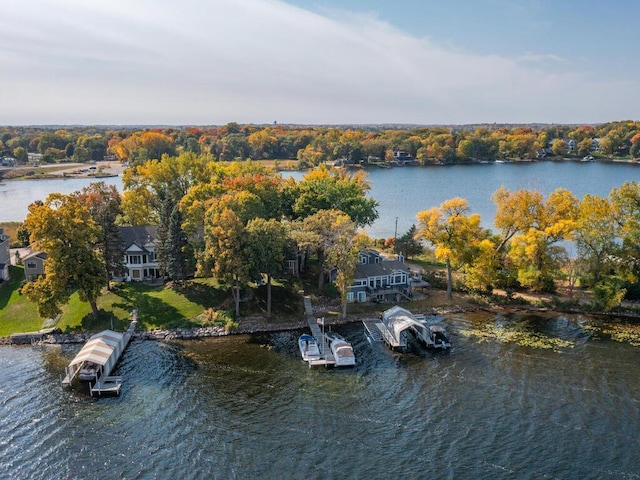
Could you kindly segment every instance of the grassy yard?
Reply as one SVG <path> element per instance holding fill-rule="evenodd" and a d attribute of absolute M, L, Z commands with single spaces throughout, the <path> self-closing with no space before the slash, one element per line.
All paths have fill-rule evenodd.
<path fill-rule="evenodd" d="M 80 301 L 77 294 L 72 295 L 55 326 L 66 332 L 88 332 L 111 328 L 123 331 L 129 323 L 132 310 L 137 308 L 139 315 L 139 329 L 193 327 L 208 323 L 197 316 L 209 309 L 231 311 L 235 308 L 227 288 L 222 288 L 212 279 L 194 279 L 181 286 L 153 286 L 136 283 L 124 283 L 115 285 L 110 292 L 104 291 L 98 300 L 99 318 L 94 318 L 88 303 Z M 37 331 L 43 328 L 45 320 L 39 316 L 36 305 L 19 292 L 25 275 L 22 267 L 10 267 L 11 280 L 0 285 L 0 336 L 7 336 L 17 332 Z M 272 291 L 273 318 L 269 322 L 289 321 L 293 318 L 300 319 L 302 314 L 302 301 L 291 285 L 274 284 Z M 244 300 L 241 304 L 241 316 L 264 315 L 266 311 L 266 286 L 260 286 L 243 294 Z"/>
<path fill-rule="evenodd" d="M 22 267 L 10 267 L 10 279 L 6 282 L 0 284 L 0 336 L 7 336 L 12 333 L 19 332 L 39 330 L 42 326 L 43 321 L 38 314 L 36 306 L 27 300 L 19 291 L 24 277 L 24 271 Z"/>
<path fill-rule="evenodd" d="M 74 294 L 65 306 L 56 326 L 67 332 L 94 331 L 113 327 L 117 330 L 123 330 L 128 324 L 132 309 L 138 309 L 141 329 L 185 327 L 194 326 L 198 323 L 193 319 L 206 309 L 219 306 L 220 301 L 226 298 L 228 292 L 218 289 L 212 282 L 192 281 L 179 291 L 163 286 L 151 286 L 133 283 L 116 285 L 111 292 L 106 292 L 98 298 L 100 316 L 97 320 L 92 316 L 89 304 L 80 301 L 78 295 Z M 46 320 L 39 316 L 36 305 L 19 292 L 24 276 L 22 267 L 11 267 L 11 279 L 0 286 L 0 336 L 7 336 L 11 333 L 40 330 Z"/>

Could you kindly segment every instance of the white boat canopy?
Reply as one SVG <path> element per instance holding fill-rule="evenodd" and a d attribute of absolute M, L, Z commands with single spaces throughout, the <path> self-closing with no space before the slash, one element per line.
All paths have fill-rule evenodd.
<path fill-rule="evenodd" d="M 400 343 L 402 331 L 409 329 L 411 327 L 421 330 L 425 330 L 425 325 L 419 321 L 417 319 L 410 311 L 398 306 L 394 306 L 383 313 L 382 317 L 383 323 L 396 341 Z"/>
<path fill-rule="evenodd" d="M 92 336 L 68 366 L 67 370 L 75 371 L 80 368 L 84 362 L 89 362 L 102 367 L 102 375 L 109 375 L 123 350 L 124 346 L 124 335 L 110 330 L 106 330 Z"/>

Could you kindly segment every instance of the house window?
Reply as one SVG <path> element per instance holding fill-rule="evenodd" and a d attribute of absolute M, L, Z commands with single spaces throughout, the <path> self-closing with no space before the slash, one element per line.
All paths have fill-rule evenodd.
<path fill-rule="evenodd" d="M 137 279 L 141 278 L 140 277 L 140 270 L 132 270 L 132 278 Z"/>
<path fill-rule="evenodd" d="M 36 269 L 37 267 L 36 263 L 34 262 L 27 262 L 26 267 L 29 269 Z"/>
<path fill-rule="evenodd" d="M 132 264 L 140 264 L 142 263 L 141 259 L 142 260 L 140 255 L 130 255 L 129 258 L 129 263 Z"/>
<path fill-rule="evenodd" d="M 351 302 L 350 303 L 354 301 L 354 296 L 353 292 L 349 292 L 347 295 L 347 302 Z"/>

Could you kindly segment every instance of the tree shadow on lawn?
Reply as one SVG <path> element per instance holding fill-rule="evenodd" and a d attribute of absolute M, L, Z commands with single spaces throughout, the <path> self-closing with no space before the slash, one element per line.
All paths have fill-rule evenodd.
<path fill-rule="evenodd" d="M 178 293 L 184 296 L 187 300 L 203 307 L 203 310 L 209 308 L 220 309 L 221 305 L 225 304 L 231 295 L 229 290 L 215 287 L 206 283 L 192 281 L 181 285 L 175 285 L 174 290 Z"/>
<path fill-rule="evenodd" d="M 7 305 L 14 291 L 22 289 L 22 283 L 24 280 L 24 273 L 22 268 L 12 266 L 8 268 L 10 277 L 9 280 L 0 283 L 0 309 L 4 309 Z"/>
<path fill-rule="evenodd" d="M 283 316 L 299 316 L 302 318 L 304 311 L 303 301 L 300 295 L 293 291 L 292 287 L 288 285 L 272 285 L 271 294 L 272 292 L 272 317 Z M 267 286 L 263 285 L 255 288 L 253 298 L 247 304 L 247 311 L 254 314 L 266 315 L 267 311 Z"/>
<path fill-rule="evenodd" d="M 138 313 L 138 328 L 142 329 L 165 328 L 188 328 L 198 325 L 189 319 L 175 307 L 161 299 L 148 295 L 148 293 L 159 291 L 164 287 L 157 287 L 140 284 L 133 285 L 129 284 L 123 286 L 119 286 L 113 289 L 112 293 L 122 299 L 122 302 L 115 302 L 111 305 L 114 310 L 118 308 L 131 313 L 135 308 Z"/>

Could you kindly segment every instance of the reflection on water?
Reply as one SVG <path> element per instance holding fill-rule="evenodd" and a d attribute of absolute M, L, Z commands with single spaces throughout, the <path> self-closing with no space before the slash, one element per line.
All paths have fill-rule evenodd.
<path fill-rule="evenodd" d="M 454 347 L 448 352 L 430 352 L 416 345 L 410 354 L 398 354 L 367 342 L 359 324 L 338 329 L 352 343 L 359 363 L 352 369 L 311 369 L 300 360 L 296 342 L 299 332 L 283 332 L 174 343 L 132 342 L 116 372 L 125 378 L 121 397 L 95 400 L 60 387 L 60 375 L 80 346 L 0 348 L 0 470 L 16 478 L 385 478 L 392 474 L 407 478 L 637 478 L 640 471 L 637 432 L 640 427 L 638 349 L 626 342 L 611 341 L 605 327 L 584 316 L 494 316 L 476 314 L 447 317 Z M 523 342 L 499 335 L 471 336 L 467 332 L 515 331 L 543 342 Z M 545 348 L 552 339 L 571 344 Z"/>

